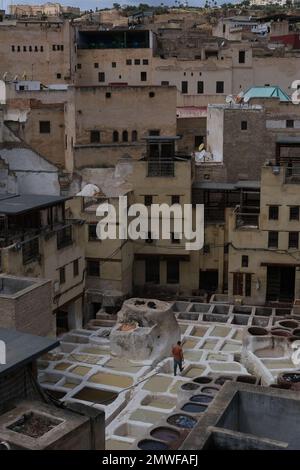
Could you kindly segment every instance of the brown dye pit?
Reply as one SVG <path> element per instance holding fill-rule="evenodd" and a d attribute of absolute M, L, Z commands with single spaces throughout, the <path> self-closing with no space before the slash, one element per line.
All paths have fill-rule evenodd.
<path fill-rule="evenodd" d="M 209 340 L 205 341 L 203 345 L 199 347 L 202 349 L 206 349 L 210 350 L 214 349 L 215 345 L 216 347 L 217 341 L 215 340 Z"/>
<path fill-rule="evenodd" d="M 210 363 L 210 366 L 213 371 L 220 372 L 233 372 L 240 371 L 241 369 L 240 364 L 236 363 L 225 363 L 221 362 L 219 363 Z"/>
<path fill-rule="evenodd" d="M 188 339 L 183 341 L 185 342 L 183 343 L 185 348 L 187 349 L 191 349 L 195 348 L 196 345 L 198 341 L 192 339 Z"/>
<path fill-rule="evenodd" d="M 81 351 L 82 352 L 90 354 L 101 355 L 110 355 L 110 351 L 107 349 L 105 349 L 97 347 L 84 347 L 86 348 L 82 348 Z"/>
<path fill-rule="evenodd" d="M 187 382 L 181 380 L 177 380 L 171 388 L 170 387 L 169 393 L 173 394 L 177 394 L 181 386 Z"/>
<path fill-rule="evenodd" d="M 192 366 L 184 375 L 187 377 L 193 378 L 198 376 L 200 375 L 204 372 L 205 368 L 204 367 L 200 367 Z"/>
<path fill-rule="evenodd" d="M 78 383 L 69 382 L 65 382 L 63 385 L 63 387 L 71 389 L 75 388 L 78 384 Z"/>
<path fill-rule="evenodd" d="M 95 364 L 99 361 L 101 357 L 95 355 L 79 354 L 70 354 L 69 358 L 75 361 L 89 364 Z"/>
<path fill-rule="evenodd" d="M 202 337 L 204 336 L 208 329 L 207 327 L 202 326 L 200 327 L 195 327 L 192 331 L 191 335 L 193 336 Z"/>
<path fill-rule="evenodd" d="M 84 366 L 75 366 L 74 368 L 70 370 L 70 372 L 77 375 L 82 376 L 86 375 L 91 369 L 91 368 Z"/>
<path fill-rule="evenodd" d="M 265 348 L 263 349 L 257 350 L 253 353 L 258 357 L 263 358 L 279 358 L 283 356 L 284 354 L 284 353 L 283 349 L 279 348 Z"/>
<path fill-rule="evenodd" d="M 132 447 L 132 443 L 114 439 L 108 439 L 105 444 L 105 449 L 108 450 L 127 450 L 131 448 Z"/>
<path fill-rule="evenodd" d="M 63 354 L 55 353 L 46 353 L 41 356 L 41 359 L 49 361 L 58 361 L 62 359 L 63 359 L 64 355 Z"/>
<path fill-rule="evenodd" d="M 112 403 L 118 396 L 118 393 L 108 390 L 102 390 L 89 387 L 84 387 L 79 391 L 71 398 L 73 398 L 90 402 L 99 404 L 108 405 Z"/>
<path fill-rule="evenodd" d="M 161 411 L 153 411 L 141 409 L 136 409 L 130 416 L 130 420 L 145 422 L 154 424 L 158 422 L 162 417 L 163 416 Z"/>
<path fill-rule="evenodd" d="M 141 365 L 138 365 L 131 362 L 130 361 L 118 358 L 111 358 L 105 365 L 105 367 L 120 371 L 131 373 L 135 373 L 139 371 L 141 369 Z"/>
<path fill-rule="evenodd" d="M 270 370 L 277 369 L 290 369 L 295 368 L 295 366 L 292 361 L 288 360 L 278 360 L 270 361 L 266 360 L 264 361 L 263 361 L 267 368 L 272 369 Z"/>
<path fill-rule="evenodd" d="M 54 369 L 59 370 L 65 370 L 72 365 L 74 364 L 70 362 L 62 362 L 54 366 Z"/>
<path fill-rule="evenodd" d="M 109 385 L 121 388 L 125 388 L 129 387 L 133 384 L 133 380 L 131 377 L 112 374 L 107 373 L 103 372 L 98 372 L 90 377 L 88 380 L 91 382 L 100 384 Z"/>
<path fill-rule="evenodd" d="M 172 382 L 173 379 L 169 377 L 160 376 L 156 376 L 151 378 L 144 384 L 143 389 L 148 390 L 154 392 L 166 392 L 168 388 Z"/>
<path fill-rule="evenodd" d="M 226 352 L 237 352 L 241 350 L 241 345 L 227 342 L 222 346 L 221 351 Z"/>
<path fill-rule="evenodd" d="M 230 328 L 225 327 L 221 326 L 216 326 L 212 331 L 210 334 L 210 336 L 226 337 L 229 333 L 230 332 Z"/>
<path fill-rule="evenodd" d="M 200 361 L 203 355 L 204 354 L 200 351 L 186 351 L 184 354 L 185 359 L 192 361 L 196 361 L 196 362 Z"/>
<path fill-rule="evenodd" d="M 177 401 L 174 399 L 163 397 L 161 398 L 157 397 L 150 400 L 150 401 L 146 403 L 146 400 L 143 400 L 142 405 L 156 408 L 168 409 L 169 410 L 175 407 Z"/>

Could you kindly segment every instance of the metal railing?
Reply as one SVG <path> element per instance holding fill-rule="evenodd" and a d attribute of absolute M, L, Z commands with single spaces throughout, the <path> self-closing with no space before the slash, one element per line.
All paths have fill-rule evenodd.
<path fill-rule="evenodd" d="M 245 228 L 258 228 L 259 226 L 259 212 L 244 212 L 238 205 L 234 211 L 235 215 L 235 221 L 236 229 Z"/>
<path fill-rule="evenodd" d="M 39 252 L 39 237 L 36 237 L 22 243 L 22 250 L 23 264 L 26 264 L 39 258 L 40 253 Z"/>
<path fill-rule="evenodd" d="M 296 166 L 288 167 L 289 166 L 285 167 L 285 183 L 288 184 L 300 184 L 300 166 Z"/>
<path fill-rule="evenodd" d="M 147 176 L 150 177 L 174 177 L 175 175 L 175 162 L 172 160 L 168 161 L 152 160 L 148 160 L 148 171 Z"/>
<path fill-rule="evenodd" d="M 68 225 L 57 231 L 57 249 L 61 249 L 70 245 L 73 243 L 73 238 L 72 225 Z"/>

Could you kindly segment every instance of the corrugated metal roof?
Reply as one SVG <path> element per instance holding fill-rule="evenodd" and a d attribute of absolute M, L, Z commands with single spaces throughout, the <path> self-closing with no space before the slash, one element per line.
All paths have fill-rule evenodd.
<path fill-rule="evenodd" d="M 0 375 L 16 368 L 22 365 L 26 365 L 36 359 L 44 353 L 58 346 L 60 341 L 46 337 L 44 337 L 23 333 L 13 329 L 0 328 L 0 340 L 4 341 L 6 349 L 6 364 L 0 364 Z"/>
<path fill-rule="evenodd" d="M 280 87 L 276 86 L 256 86 L 250 88 L 244 93 L 243 98 L 244 102 L 246 102 L 254 98 L 277 98 L 281 101 L 286 102 L 291 101 L 290 98 Z"/>

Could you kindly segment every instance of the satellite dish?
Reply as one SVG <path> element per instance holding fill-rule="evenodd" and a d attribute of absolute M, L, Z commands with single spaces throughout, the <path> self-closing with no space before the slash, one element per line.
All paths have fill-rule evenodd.
<path fill-rule="evenodd" d="M 200 153 L 204 148 L 204 143 L 203 143 L 201 144 L 200 144 L 198 149 Z"/>

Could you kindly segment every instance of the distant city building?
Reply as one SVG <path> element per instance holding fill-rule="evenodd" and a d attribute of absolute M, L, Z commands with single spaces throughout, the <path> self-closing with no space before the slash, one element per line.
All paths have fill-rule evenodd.
<path fill-rule="evenodd" d="M 9 12 L 12 16 L 19 17 L 23 17 L 48 16 L 80 16 L 80 8 L 76 7 L 62 5 L 59 3 L 48 2 L 42 5 L 18 4 L 12 5 L 14 4 L 9 5 Z"/>

